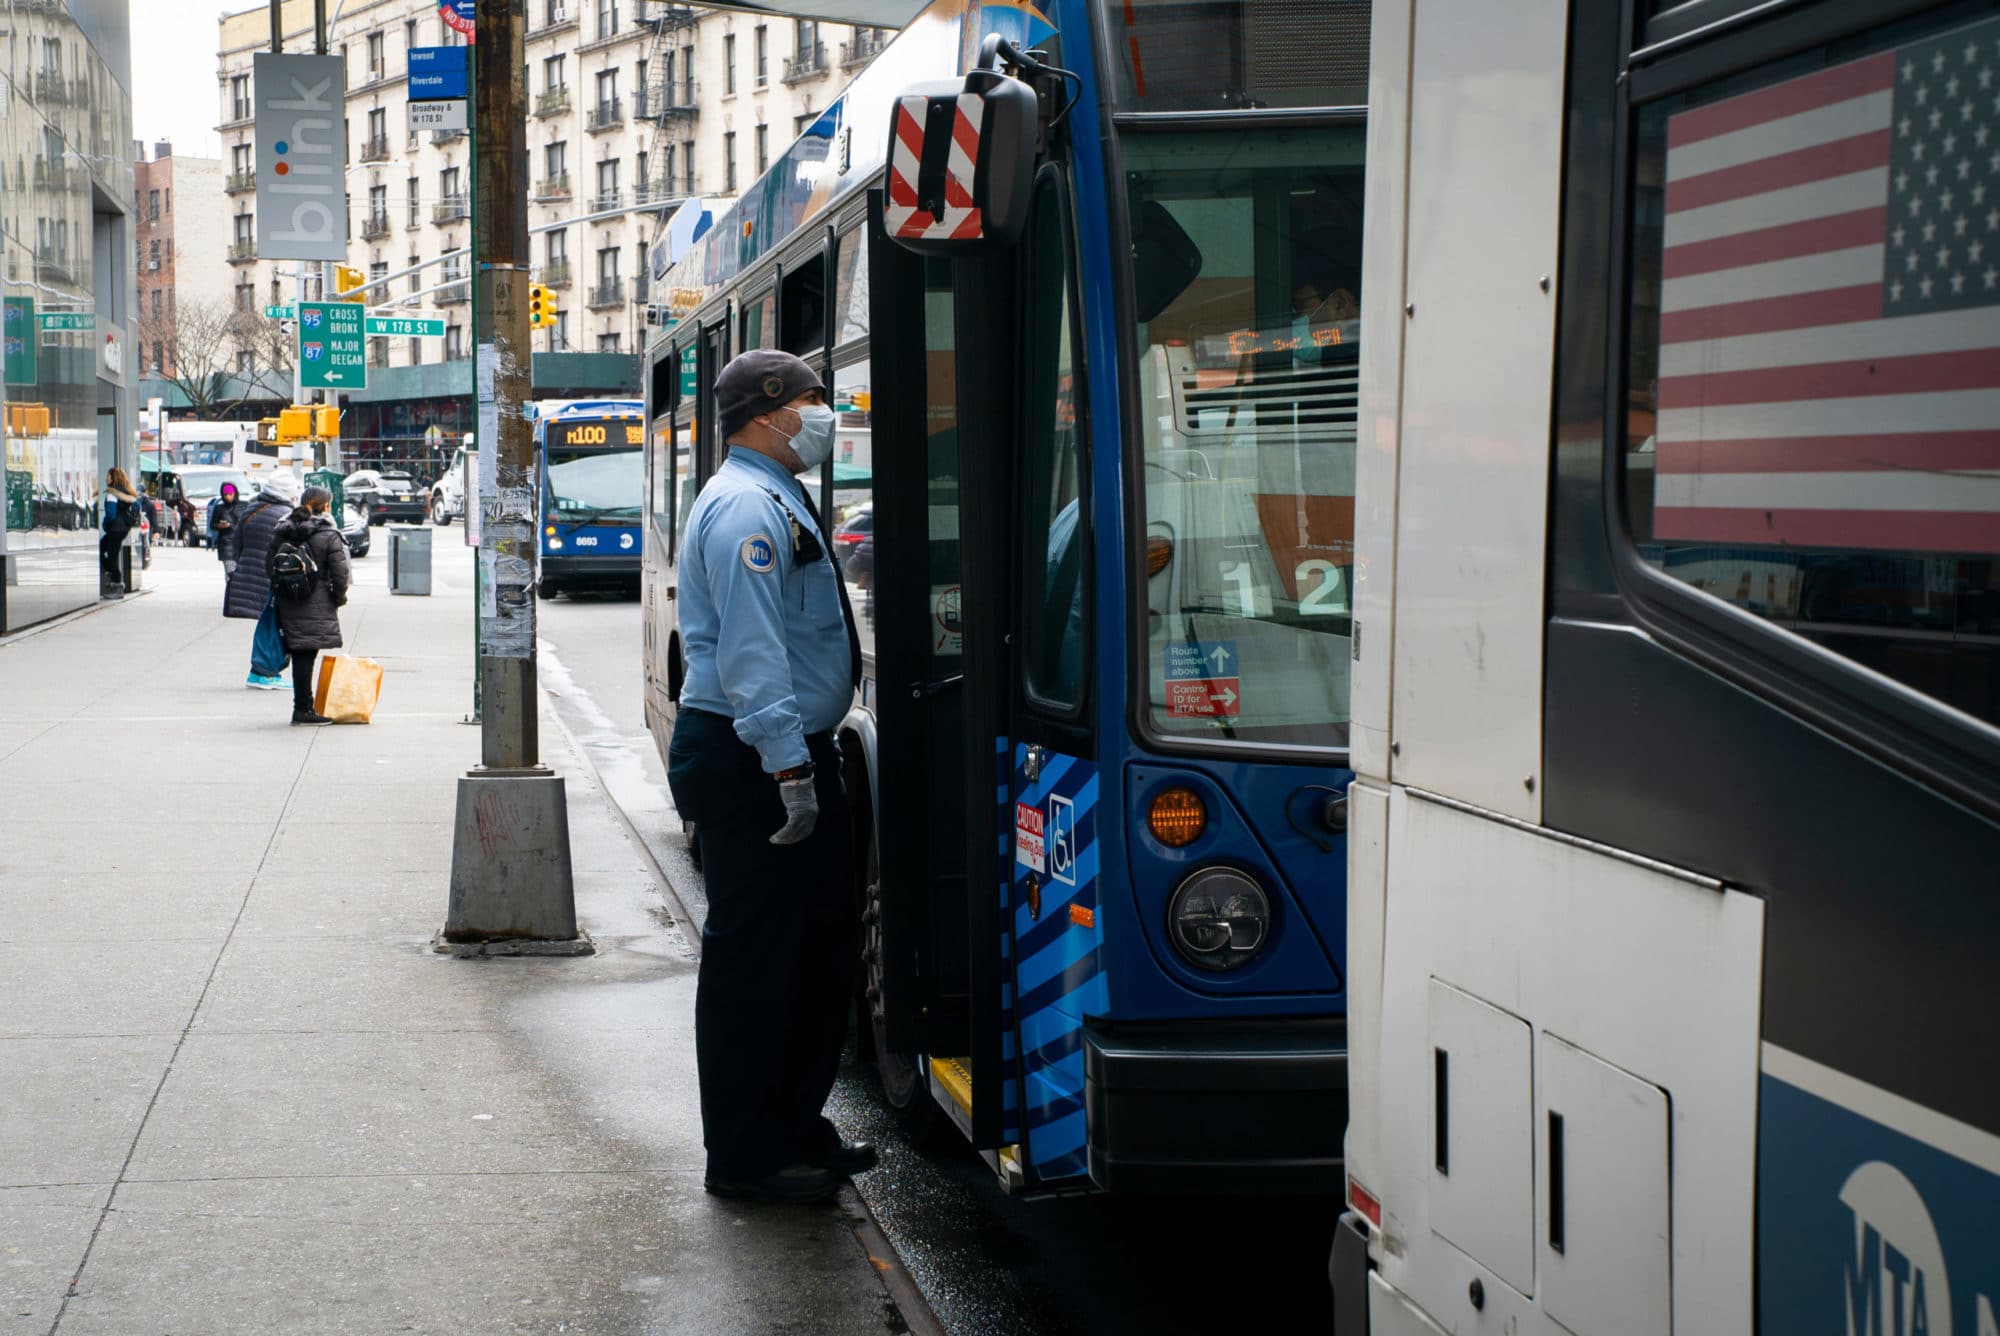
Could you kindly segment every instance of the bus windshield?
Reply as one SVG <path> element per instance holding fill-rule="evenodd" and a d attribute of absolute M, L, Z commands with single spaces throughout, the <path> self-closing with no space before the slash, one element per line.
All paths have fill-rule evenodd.
<path fill-rule="evenodd" d="M 1317 129 L 1133 134 L 1126 140 L 1144 472 L 1146 642 L 1150 723 L 1165 735 L 1300 746 L 1344 747 L 1347 733 L 1364 130 Z"/>
<path fill-rule="evenodd" d="M 643 503 L 643 455 L 641 449 L 552 449 L 548 451 L 546 506 L 550 520 L 578 523 L 638 520 Z"/>

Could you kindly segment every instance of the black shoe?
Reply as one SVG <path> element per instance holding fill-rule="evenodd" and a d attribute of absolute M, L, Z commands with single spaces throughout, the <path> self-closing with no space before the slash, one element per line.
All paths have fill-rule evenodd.
<path fill-rule="evenodd" d="M 830 1199 L 838 1189 L 841 1178 L 829 1169 L 810 1164 L 798 1164 L 779 1170 L 760 1178 L 747 1180 L 730 1179 L 711 1174 L 705 1177 L 704 1186 L 708 1193 L 724 1198 L 809 1203 Z"/>
<path fill-rule="evenodd" d="M 333 722 L 330 718 L 310 710 L 301 711 L 295 708 L 290 721 L 294 725 L 325 725 Z"/>
<path fill-rule="evenodd" d="M 830 1172 L 843 1176 L 865 1173 L 876 1166 L 879 1158 L 875 1146 L 866 1142 L 843 1142 L 813 1154 L 811 1163 Z"/>

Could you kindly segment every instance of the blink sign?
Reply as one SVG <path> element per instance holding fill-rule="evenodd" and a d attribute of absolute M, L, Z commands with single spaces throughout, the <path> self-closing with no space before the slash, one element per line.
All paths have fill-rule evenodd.
<path fill-rule="evenodd" d="M 344 62 L 340 56 L 258 54 L 254 62 L 254 102 L 256 161 L 256 242 L 259 259 L 346 260 L 346 123 L 344 111 Z"/>

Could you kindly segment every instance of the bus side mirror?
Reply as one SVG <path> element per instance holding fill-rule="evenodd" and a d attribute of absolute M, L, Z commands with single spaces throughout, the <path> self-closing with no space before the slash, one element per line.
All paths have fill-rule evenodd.
<path fill-rule="evenodd" d="M 1006 249 L 1016 244 L 1025 230 L 1037 135 L 1038 100 L 1034 89 L 1020 80 L 989 69 L 976 69 L 958 83 L 915 84 L 897 99 L 892 115 L 884 225 L 891 239 L 910 250 L 927 255 L 965 254 Z"/>

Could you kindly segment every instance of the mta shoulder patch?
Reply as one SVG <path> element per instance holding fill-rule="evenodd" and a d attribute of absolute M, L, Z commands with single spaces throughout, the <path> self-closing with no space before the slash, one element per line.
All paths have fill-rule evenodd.
<path fill-rule="evenodd" d="M 741 559 L 745 567 L 756 573 L 768 573 L 775 568 L 777 553 L 773 542 L 766 534 L 756 533 L 745 539 L 740 548 Z"/>

